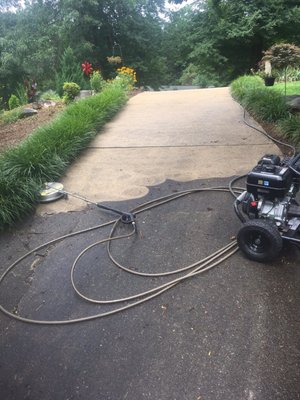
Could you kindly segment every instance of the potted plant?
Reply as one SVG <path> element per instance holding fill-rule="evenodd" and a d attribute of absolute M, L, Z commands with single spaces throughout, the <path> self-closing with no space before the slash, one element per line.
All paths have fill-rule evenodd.
<path fill-rule="evenodd" d="M 266 73 L 264 77 L 263 77 L 265 85 L 266 86 L 273 86 L 275 82 L 276 77 L 272 75 L 267 75 Z"/>

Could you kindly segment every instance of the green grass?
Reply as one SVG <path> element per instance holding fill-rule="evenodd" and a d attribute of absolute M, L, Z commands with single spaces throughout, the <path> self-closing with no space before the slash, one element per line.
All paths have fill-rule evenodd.
<path fill-rule="evenodd" d="M 280 134 L 290 142 L 294 144 L 296 148 L 300 148 L 300 118 L 299 114 L 293 114 L 287 105 L 285 100 L 284 89 L 284 83 L 280 83 L 276 84 L 272 87 L 265 87 L 261 78 L 250 76 L 243 76 L 231 83 L 231 94 L 246 110 L 259 120 L 274 123 L 277 127 Z M 300 82 L 287 82 L 287 95 L 300 95 Z"/>
<path fill-rule="evenodd" d="M 125 104 L 127 97 L 125 90 L 112 84 L 99 94 L 79 101 L 68 106 L 66 110 L 57 116 L 51 123 L 37 129 L 24 141 L 18 146 L 3 153 L 0 158 L 0 229 L 11 225 L 22 218 L 34 208 L 38 199 L 38 192 L 44 182 L 57 180 L 69 165 L 96 135 L 106 122 Z"/>
<path fill-rule="evenodd" d="M 287 91 L 286 95 L 288 96 L 291 95 L 299 95 L 300 97 L 300 81 L 296 81 L 298 82 L 288 82 L 287 85 Z M 282 83 L 274 83 L 276 84 L 272 87 L 269 88 L 272 90 L 274 90 L 282 94 L 283 96 L 285 93 L 285 84 L 281 82 Z"/>

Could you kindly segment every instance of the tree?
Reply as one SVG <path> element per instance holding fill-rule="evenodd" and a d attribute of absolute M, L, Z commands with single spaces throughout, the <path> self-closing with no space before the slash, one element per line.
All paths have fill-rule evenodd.
<path fill-rule="evenodd" d="M 263 51 L 279 39 L 289 41 L 291 35 L 300 42 L 300 20 L 295 18 L 295 14 L 299 16 L 299 7 L 296 3 L 283 0 L 255 0 L 247 1 L 233 0 L 229 1 L 223 0 L 208 0 L 200 4 L 199 11 L 194 11 L 194 16 L 191 21 L 191 34 L 188 39 L 193 43 L 193 49 L 190 55 L 191 62 L 201 69 L 217 75 L 222 79 L 228 81 L 237 76 L 246 72 L 251 68 L 256 66 L 257 62 L 261 59 Z M 286 28 L 293 25 L 293 29 Z"/>

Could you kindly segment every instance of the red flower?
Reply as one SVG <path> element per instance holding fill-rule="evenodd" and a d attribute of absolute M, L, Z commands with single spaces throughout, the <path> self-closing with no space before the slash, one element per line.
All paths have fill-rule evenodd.
<path fill-rule="evenodd" d="M 82 63 L 82 69 L 84 73 L 88 76 L 92 73 L 93 68 L 92 67 L 92 63 L 91 65 L 88 61 L 84 61 L 86 62 Z"/>

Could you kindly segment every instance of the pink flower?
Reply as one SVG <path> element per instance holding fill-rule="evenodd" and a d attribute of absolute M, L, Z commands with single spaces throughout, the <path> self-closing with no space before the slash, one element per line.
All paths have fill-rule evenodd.
<path fill-rule="evenodd" d="M 82 63 L 82 66 L 81 64 L 83 72 L 88 76 L 92 73 L 93 69 L 92 66 L 93 65 L 88 62 L 88 61 L 84 61 L 86 62 Z"/>

